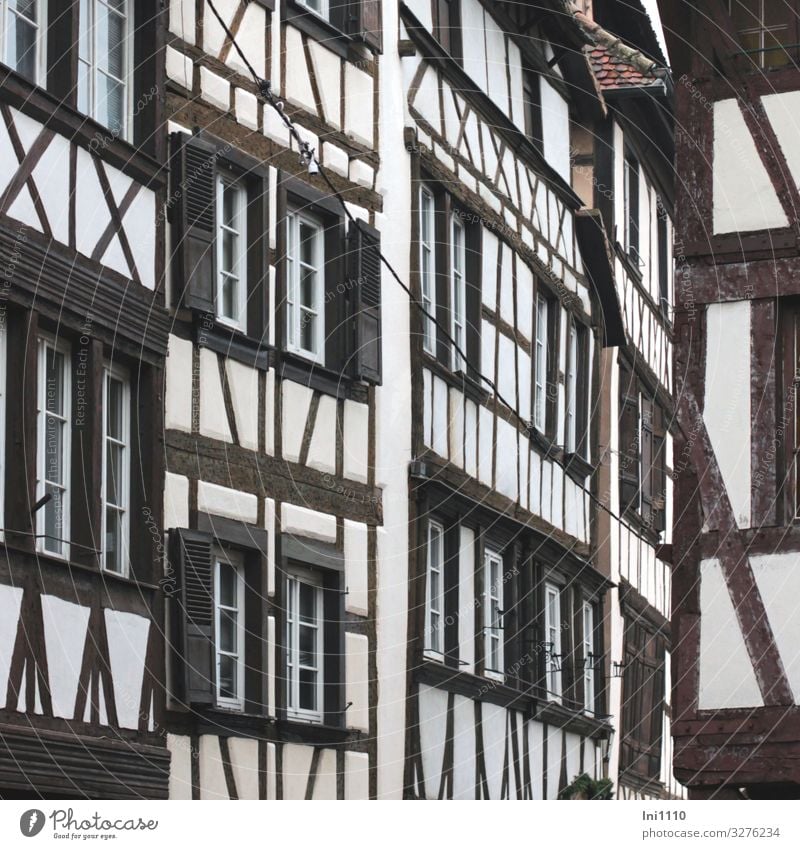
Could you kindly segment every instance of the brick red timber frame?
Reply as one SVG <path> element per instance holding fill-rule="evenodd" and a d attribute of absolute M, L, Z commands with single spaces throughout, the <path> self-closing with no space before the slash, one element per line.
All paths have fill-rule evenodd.
<path fill-rule="evenodd" d="M 676 777 L 689 786 L 691 798 L 739 798 L 737 788 L 745 786 L 750 796 L 768 795 L 779 785 L 778 795 L 800 796 L 800 708 L 795 704 L 749 563 L 750 554 L 800 550 L 800 529 L 783 524 L 781 460 L 765 464 L 762 457 L 775 438 L 780 406 L 777 296 L 800 294 L 800 195 L 759 99 L 764 94 L 800 90 L 800 71 L 794 68 L 752 74 L 733 56 L 732 26 L 721 0 L 704 3 L 701 13 L 689 0 L 659 0 L 675 75 L 677 172 L 675 366 L 680 432 L 675 441 L 675 502 L 673 604 L 674 653 L 672 658 L 674 763 Z M 751 492 L 752 528 L 738 530 L 702 418 L 705 383 L 706 305 L 744 299 L 751 301 L 751 399 L 754 411 L 750 452 L 754 483 Z M 713 217 L 713 102 L 737 97 L 745 122 L 790 226 L 785 228 L 715 236 L 709 227 Z M 701 613 L 699 601 L 700 561 L 705 558 L 718 558 L 763 698 L 764 707 L 701 711 L 698 706 Z"/>

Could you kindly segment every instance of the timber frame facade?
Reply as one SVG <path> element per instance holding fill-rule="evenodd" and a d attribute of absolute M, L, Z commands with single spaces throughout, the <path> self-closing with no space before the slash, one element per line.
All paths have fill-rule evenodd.
<path fill-rule="evenodd" d="M 676 495 L 672 626 L 678 649 L 673 657 L 675 770 L 696 798 L 797 798 L 800 794 L 800 714 L 798 710 L 797 613 L 787 601 L 797 581 L 796 387 L 797 355 L 795 307 L 798 273 L 796 136 L 786 118 L 800 85 L 794 50 L 743 50 L 740 32 L 744 24 L 725 2 L 708 3 L 702 23 L 692 4 L 663 2 L 661 13 L 676 22 L 668 36 L 676 74 L 677 186 L 693 186 L 677 192 L 675 361 L 678 421 L 681 431 L 675 442 Z M 744 442 L 736 441 L 736 458 L 723 439 L 734 421 Z M 780 23 L 795 27 L 794 17 Z"/>
<path fill-rule="evenodd" d="M 4 259 L 0 335 L 2 555 L 0 565 L 0 798 L 167 798 L 170 760 L 163 731 L 163 606 L 160 529 L 163 477 L 161 450 L 164 364 L 169 326 L 163 303 L 164 227 L 156 213 L 167 197 L 162 140 L 155 131 L 162 119 L 163 40 L 151 3 L 129 2 L 115 6 L 120 30 L 130 34 L 123 44 L 109 47 L 128 76 L 108 87 L 116 95 L 104 101 L 97 92 L 109 55 L 80 56 L 75 34 L 88 28 L 96 3 L 36 4 L 19 23 L 16 42 L 1 34 L 0 77 L 0 251 Z"/>

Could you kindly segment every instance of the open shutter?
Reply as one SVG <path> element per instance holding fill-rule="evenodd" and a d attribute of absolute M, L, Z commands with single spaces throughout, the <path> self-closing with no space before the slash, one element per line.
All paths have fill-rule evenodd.
<path fill-rule="evenodd" d="M 357 39 L 363 42 L 371 49 L 377 52 L 382 52 L 382 0 L 350 0 L 350 22 L 349 33 Z"/>
<path fill-rule="evenodd" d="M 638 428 L 639 424 L 638 405 L 638 396 L 635 389 L 631 384 L 631 373 L 626 369 L 620 368 L 620 413 L 619 436 L 620 488 L 621 511 L 638 507 L 639 475 L 639 449 Z"/>
<path fill-rule="evenodd" d="M 175 674 L 176 695 L 187 705 L 214 703 L 215 690 L 213 668 L 214 609 L 211 537 L 200 532 L 184 529 L 172 529 L 170 533 L 170 560 L 176 579 L 174 618 Z"/>
<path fill-rule="evenodd" d="M 660 406 L 654 403 L 653 448 L 653 511 L 654 515 L 653 522 L 654 529 L 660 533 L 665 529 L 666 495 L 664 415 Z"/>
<path fill-rule="evenodd" d="M 465 225 L 466 261 L 466 335 L 467 373 L 469 377 L 482 385 L 480 377 L 481 343 L 481 299 L 482 243 L 482 227 L 470 223 Z"/>
<path fill-rule="evenodd" d="M 216 147 L 201 138 L 178 133 L 172 135 L 171 197 L 175 199 L 175 214 L 173 220 L 173 250 L 177 261 L 175 266 L 177 273 L 173 279 L 174 305 L 214 313 L 216 268 L 215 233 Z"/>
<path fill-rule="evenodd" d="M 657 480 L 654 467 L 653 402 L 643 396 L 642 401 L 641 430 L 641 477 L 642 503 L 641 514 L 644 521 L 647 525 L 652 526 L 654 519 L 654 498 Z"/>
<path fill-rule="evenodd" d="M 381 355 L 381 278 L 380 233 L 363 222 L 359 221 L 351 224 L 349 234 L 349 255 L 350 261 L 349 276 L 352 286 L 354 348 L 353 361 L 354 377 L 380 385 L 382 378 Z"/>

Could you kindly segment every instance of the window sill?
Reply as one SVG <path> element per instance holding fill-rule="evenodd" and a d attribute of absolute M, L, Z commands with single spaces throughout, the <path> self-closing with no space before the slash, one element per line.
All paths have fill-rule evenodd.
<path fill-rule="evenodd" d="M 658 547 L 660 544 L 662 533 L 661 531 L 656 531 L 652 526 L 648 524 L 638 512 L 632 508 L 628 508 L 622 512 L 624 519 L 654 547 Z"/>
<path fill-rule="evenodd" d="M 294 26 L 302 32 L 308 35 L 342 58 L 347 58 L 350 49 L 354 42 L 350 36 L 339 29 L 329 21 L 293 0 L 284 0 L 282 12 L 282 21 Z"/>
<path fill-rule="evenodd" d="M 636 281 L 641 284 L 643 280 L 643 273 L 632 256 L 625 250 L 621 243 L 616 242 L 615 247 L 615 251 L 626 270 Z"/>
<path fill-rule="evenodd" d="M 481 406 L 489 399 L 490 393 L 481 386 L 479 382 L 463 371 L 454 372 L 428 352 L 423 351 L 423 364 L 447 383 L 451 387 L 463 391 L 466 397 Z"/>
<path fill-rule="evenodd" d="M 607 737 L 612 728 L 610 724 L 602 719 L 586 715 L 582 709 L 572 709 L 554 701 L 542 703 L 536 715 L 536 719 L 576 733 L 591 737 L 595 739 Z"/>
<path fill-rule="evenodd" d="M 213 318 L 206 314 L 195 314 L 194 331 L 195 342 L 199 345 L 243 364 L 266 371 L 270 365 L 274 365 L 274 348 L 260 339 L 248 336 L 239 330 L 213 320 L 211 324 L 205 323 Z"/>
<path fill-rule="evenodd" d="M 361 738 L 361 732 L 349 730 L 337 725 L 327 725 L 323 723 L 312 723 L 288 717 L 276 721 L 276 728 L 285 741 L 325 746 L 351 742 Z"/>
<path fill-rule="evenodd" d="M 459 671 L 449 666 L 426 659 L 415 669 L 414 677 L 416 681 L 474 699 L 479 699 L 504 707 L 512 706 L 521 711 L 530 710 L 532 716 L 536 712 L 537 701 L 533 694 L 533 686 L 523 690 L 515 689 L 504 683 L 465 671 Z"/>
<path fill-rule="evenodd" d="M 531 426 L 528 431 L 529 438 L 533 445 L 540 450 L 544 458 L 559 459 L 563 458 L 563 452 L 559 446 L 546 434 Z"/>
<path fill-rule="evenodd" d="M 366 400 L 366 392 L 361 393 L 362 386 L 345 373 L 337 372 L 289 351 L 281 351 L 278 356 L 278 378 L 293 381 L 338 399 Z"/>
<path fill-rule="evenodd" d="M 591 476 L 594 470 L 593 466 L 581 455 L 574 453 L 565 453 L 564 457 L 565 461 L 565 470 L 575 482 L 584 485 L 587 477 Z"/>

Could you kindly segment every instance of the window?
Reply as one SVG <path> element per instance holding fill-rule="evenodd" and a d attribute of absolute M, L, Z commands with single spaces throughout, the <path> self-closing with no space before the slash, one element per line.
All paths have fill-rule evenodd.
<path fill-rule="evenodd" d="M 550 305 L 547 298 L 539 291 L 536 300 L 536 315 L 534 365 L 533 422 L 535 429 L 541 433 L 545 433 L 547 418 L 547 403 L 548 385 L 550 365 L 549 360 L 549 349 Z"/>
<path fill-rule="evenodd" d="M 453 58 L 460 59 L 462 54 L 460 19 L 460 9 L 459 0 L 432 0 L 432 10 L 433 34 L 444 50 L 448 52 Z"/>
<path fill-rule="evenodd" d="M 543 153 L 543 128 L 542 121 L 541 88 L 538 74 L 529 70 L 523 70 L 523 88 L 525 131 L 527 136 L 539 151 Z"/>
<path fill-rule="evenodd" d="M 47 0 L 0 0 L 0 6 L 2 42 L 0 46 L 0 59 L 7 65 L 34 83 L 44 78 L 45 42 L 42 24 L 46 17 Z"/>
<path fill-rule="evenodd" d="M 69 490 L 68 485 L 70 470 L 70 362 L 69 349 L 62 344 L 42 338 L 39 342 L 37 427 L 38 440 L 37 453 L 37 501 L 48 499 L 37 511 L 37 534 L 39 550 L 67 558 L 69 554 Z"/>
<path fill-rule="evenodd" d="M 595 625 L 594 606 L 589 602 L 583 602 L 583 667 L 583 687 L 584 707 L 587 712 L 594 712 L 596 695 L 595 684 L 595 673 L 596 663 L 594 637 Z"/>
<path fill-rule="evenodd" d="M 324 288 L 324 240 L 322 224 L 316 220 L 298 212 L 291 212 L 287 219 L 287 312 L 288 346 L 291 350 L 320 362 L 324 360 L 324 306 L 323 302 Z"/>
<path fill-rule="evenodd" d="M 638 514 L 640 522 L 646 527 L 658 533 L 664 530 L 666 483 L 665 452 L 666 419 L 662 408 L 636 379 L 627 364 L 620 363 L 620 417 L 619 440 L 620 500 L 622 512 L 631 511 Z"/>
<path fill-rule="evenodd" d="M 436 309 L 435 288 L 435 271 L 434 232 L 435 212 L 433 196 L 427 188 L 423 187 L 420 191 L 420 270 L 422 305 L 427 315 L 423 315 L 423 347 L 426 352 L 436 355 L 436 327 L 434 319 Z"/>
<path fill-rule="evenodd" d="M 620 765 L 623 770 L 632 772 L 645 779 L 658 779 L 660 774 L 665 680 L 665 640 L 645 627 L 640 616 L 625 617 L 624 648 L 623 699 L 621 730 Z"/>
<path fill-rule="evenodd" d="M 129 0 L 81 0 L 79 16 L 78 75 L 78 109 L 92 117 L 117 135 L 124 137 L 128 135 L 128 82 L 132 73 L 131 51 L 129 44 L 131 27 Z"/>
<path fill-rule="evenodd" d="M 664 316 L 669 318 L 671 278 L 672 269 L 669 258 L 668 227 L 668 219 L 666 211 L 659 199 L 658 206 L 657 233 L 658 267 L 659 297 L 659 305 Z"/>
<path fill-rule="evenodd" d="M 452 367 L 454 371 L 465 371 L 465 358 L 459 351 L 466 351 L 466 295 L 465 272 L 466 259 L 464 226 L 457 214 L 453 214 L 451 221 L 451 276 L 450 283 L 451 325 L 450 334 L 455 344 L 452 353 Z"/>
<path fill-rule="evenodd" d="M 330 12 L 328 0 L 296 0 L 300 5 L 305 7 L 326 20 L 330 18 Z"/>
<path fill-rule="evenodd" d="M 432 521 L 428 524 L 427 554 L 426 609 L 426 628 L 427 632 L 425 643 L 426 649 L 437 654 L 443 654 L 444 650 L 443 628 L 444 590 L 443 570 L 444 560 L 444 528 L 439 524 Z"/>
<path fill-rule="evenodd" d="M 546 686 L 550 697 L 560 699 L 562 688 L 561 666 L 562 658 L 561 627 L 560 592 L 557 587 L 547 584 L 545 588 L 545 650 Z"/>
<path fill-rule="evenodd" d="M 568 453 L 574 453 L 576 445 L 577 433 L 578 376 L 578 332 L 573 322 L 569 322 L 568 335 L 566 388 L 567 400 L 566 406 L 565 439 L 565 446 Z"/>
<path fill-rule="evenodd" d="M 638 269 L 639 259 L 639 163 L 630 151 L 626 151 L 624 163 L 624 184 L 623 188 L 624 216 L 624 250 L 634 262 Z"/>
<path fill-rule="evenodd" d="M 588 385 L 587 374 L 588 366 L 587 333 L 586 328 L 570 320 L 568 334 L 566 394 L 565 449 L 568 454 L 578 454 L 583 457 L 588 456 L 588 441 L 587 437 L 588 419 Z"/>
<path fill-rule="evenodd" d="M 128 573 L 128 544 L 130 465 L 130 402 L 128 381 L 118 370 L 106 367 L 103 392 L 104 430 L 102 496 L 103 545 L 102 556 L 103 568 L 111 572 L 124 575 Z"/>
<path fill-rule="evenodd" d="M 245 187 L 227 174 L 218 173 L 217 180 L 217 267 L 218 273 L 216 297 L 216 315 L 220 321 L 241 329 L 246 328 L 247 259 L 247 193 Z"/>
<path fill-rule="evenodd" d="M 494 551 L 487 549 L 484 558 L 484 603 L 485 667 L 488 671 L 502 672 L 504 663 L 503 659 L 504 651 L 504 636 L 502 620 L 503 610 L 503 562 L 501 556 Z"/>
<path fill-rule="evenodd" d="M 290 574 L 287 579 L 286 628 L 287 666 L 287 703 L 288 713 L 295 718 L 321 722 L 324 715 L 323 689 L 324 677 L 323 588 L 308 574 Z"/>
<path fill-rule="evenodd" d="M 787 64 L 796 53 L 797 45 L 795 11 L 792 5 L 784 2 L 777 3 L 772 0 L 730 0 L 729 7 L 734 27 L 742 50 L 753 63 L 763 68 L 775 67 Z"/>
<path fill-rule="evenodd" d="M 215 616 L 214 643 L 216 648 L 215 677 L 217 700 L 219 706 L 240 709 L 244 708 L 244 567 L 240 558 L 230 552 L 217 551 L 214 564 L 215 574 L 214 580 Z"/>

